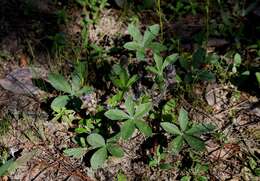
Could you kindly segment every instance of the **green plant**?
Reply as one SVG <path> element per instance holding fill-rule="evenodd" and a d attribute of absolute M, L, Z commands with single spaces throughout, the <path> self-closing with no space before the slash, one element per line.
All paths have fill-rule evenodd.
<path fill-rule="evenodd" d="M 257 79 L 258 84 L 260 87 L 260 72 L 256 72 L 255 75 Z"/>
<path fill-rule="evenodd" d="M 182 181 L 208 181 L 208 178 L 207 177 L 202 174 L 204 174 L 208 171 L 208 167 L 207 165 L 203 165 L 199 163 L 195 163 L 197 164 L 191 169 L 191 173 L 188 175 L 182 177 L 181 180 Z"/>
<path fill-rule="evenodd" d="M 254 159 L 253 157 L 249 157 L 248 161 L 248 165 L 250 169 L 254 175 L 259 177 L 260 176 L 260 172 L 259 159 Z"/>
<path fill-rule="evenodd" d="M 107 4 L 107 0 L 76 0 L 77 3 L 82 6 L 83 10 L 83 12 L 87 17 L 87 15 L 92 17 L 87 18 L 89 19 L 87 20 L 91 23 L 96 23 L 98 19 L 100 13 L 108 3 Z M 89 15 L 87 14 L 90 13 Z"/>
<path fill-rule="evenodd" d="M 154 41 L 156 37 L 159 33 L 160 28 L 158 24 L 153 25 L 148 27 L 144 33 L 144 35 L 143 36 L 138 28 L 138 27 L 133 24 L 130 24 L 128 27 L 128 33 L 132 36 L 133 40 L 132 42 L 129 42 L 124 45 L 124 49 L 125 47 L 126 49 L 136 51 L 136 55 L 137 59 L 142 60 L 144 60 L 146 55 L 146 51 L 147 49 L 151 49 L 153 52 L 158 54 L 162 51 L 166 50 L 166 47 L 160 43 L 158 42 L 154 42 Z"/>
<path fill-rule="evenodd" d="M 2 176 L 10 174 L 15 171 L 18 167 L 20 167 L 30 160 L 35 156 L 36 152 L 36 150 L 32 150 L 31 152 L 22 153 L 22 154 L 19 158 L 15 159 L 16 158 L 11 158 L 6 161 L 2 164 L 0 164 L 0 176 Z"/>
<path fill-rule="evenodd" d="M 50 83 L 55 89 L 64 93 L 66 95 L 61 95 L 57 97 L 52 101 L 51 106 L 51 107 L 55 114 L 55 120 L 61 118 L 62 118 L 68 121 L 73 120 L 73 119 L 75 112 L 72 110 L 68 110 L 67 111 L 66 106 L 70 100 L 72 102 L 75 97 L 79 98 L 81 96 L 85 94 L 88 94 L 92 92 L 92 88 L 86 85 L 85 84 L 86 80 L 85 79 L 87 72 L 86 64 L 82 62 L 79 62 L 76 66 L 74 71 L 71 75 L 71 79 L 69 81 L 65 79 L 65 77 L 60 74 L 52 73 L 48 74 L 48 79 Z M 81 107 L 76 105 L 75 105 L 77 107 Z"/>
<path fill-rule="evenodd" d="M 193 149 L 194 149 L 198 151 L 203 150 L 205 147 L 205 143 L 198 137 L 203 134 L 208 133 L 214 130 L 214 126 L 211 124 L 206 124 L 202 123 L 198 124 L 193 124 L 191 127 L 188 125 L 189 121 L 188 114 L 186 110 L 182 108 L 181 107 L 179 114 L 178 120 L 180 128 L 175 125 L 175 124 L 167 122 L 162 122 L 161 125 L 162 127 L 166 132 L 176 136 L 170 143 L 170 148 L 174 154 L 178 154 L 181 150 L 185 142 Z"/>
<path fill-rule="evenodd" d="M 65 8 L 58 10 L 56 14 L 57 18 L 57 23 L 60 24 L 66 24 L 68 21 L 68 16 Z"/>
<path fill-rule="evenodd" d="M 175 4 L 173 5 L 174 4 L 169 4 L 169 7 L 173 12 L 175 16 L 182 16 L 186 14 L 191 12 L 194 15 L 196 15 L 197 11 L 199 7 L 197 2 L 195 2 L 192 0 L 185 1 L 179 0 L 177 0 Z"/>
<path fill-rule="evenodd" d="M 97 119 L 93 117 L 86 119 L 81 119 L 78 124 L 78 126 L 75 130 L 75 132 L 79 134 L 84 133 L 90 133 L 97 125 L 101 124 L 101 119 Z"/>
<path fill-rule="evenodd" d="M 162 151 L 160 144 L 156 149 L 156 151 L 153 157 L 150 157 L 149 162 L 149 166 L 152 167 L 159 167 L 161 169 L 168 169 L 172 168 L 171 164 L 169 163 L 164 163 L 161 161 L 165 160 L 166 156 L 166 153 L 160 153 L 162 152 L 161 149 Z"/>
<path fill-rule="evenodd" d="M 11 127 L 11 120 L 10 122 L 9 117 L 3 117 L 5 118 L 1 118 L 0 121 L 1 122 L 0 127 L 0 135 L 4 135 L 7 134 Z"/>
<path fill-rule="evenodd" d="M 117 174 L 117 181 L 127 181 L 127 176 L 121 171 L 120 170 Z"/>
<path fill-rule="evenodd" d="M 153 66 L 149 66 L 148 65 L 147 70 L 155 74 L 156 75 L 155 82 L 160 86 L 158 87 L 162 88 L 166 78 L 164 75 L 164 69 L 170 64 L 171 64 L 175 63 L 178 57 L 178 54 L 173 54 L 169 56 L 166 57 L 164 61 L 163 58 L 157 54 L 155 52 L 154 57 L 155 65 Z"/>
<path fill-rule="evenodd" d="M 186 70 L 186 73 L 184 78 L 185 82 L 190 83 L 195 82 L 199 80 L 204 81 L 211 81 L 215 80 L 215 75 L 209 70 L 207 70 L 207 66 L 205 65 L 209 65 L 211 64 L 210 59 L 206 53 L 206 50 L 202 48 L 198 48 L 193 54 L 191 59 L 188 57 L 180 56 L 179 59 L 180 64 L 182 68 Z"/>
<path fill-rule="evenodd" d="M 146 114 L 148 114 L 152 107 L 152 105 L 150 102 L 138 104 L 139 105 L 135 104 L 131 96 L 128 96 L 126 100 L 124 105 L 126 110 L 126 112 L 122 110 L 116 109 L 111 109 L 105 112 L 105 116 L 111 120 L 115 120 L 124 121 L 124 122 L 121 128 L 121 137 L 124 139 L 129 139 L 132 135 L 136 128 L 146 136 L 151 136 L 152 134 L 152 130 L 150 127 L 143 119 Z"/>
<path fill-rule="evenodd" d="M 92 156 L 90 161 L 91 165 L 92 168 L 95 169 L 99 168 L 104 162 L 107 158 L 109 153 L 113 156 L 118 157 L 122 157 L 124 156 L 124 152 L 123 149 L 114 142 L 110 141 L 105 142 L 105 139 L 100 135 L 96 133 L 92 133 L 87 137 L 87 141 L 91 146 L 92 149 L 97 149 L 93 155 Z"/>
<path fill-rule="evenodd" d="M 115 64 L 112 68 L 112 72 L 110 76 L 110 79 L 112 82 L 119 90 L 116 95 L 115 95 L 108 100 L 110 101 L 108 101 L 111 106 L 115 106 L 116 104 L 122 100 L 124 95 L 138 79 L 138 76 L 136 75 L 130 76 L 127 70 L 120 65 L 119 64 Z"/>
<path fill-rule="evenodd" d="M 235 73 L 233 74 L 237 73 L 237 68 L 239 68 L 241 64 L 241 58 L 240 54 L 236 53 L 234 56 L 234 60 L 232 69 L 232 73 Z"/>
<path fill-rule="evenodd" d="M 82 145 L 84 147 L 72 148 L 71 148 L 64 150 L 64 154 L 68 156 L 71 156 L 75 158 L 83 158 L 84 155 L 90 150 L 95 150 L 94 154 L 91 157 L 90 162 L 92 169 L 96 169 L 103 165 L 103 164 L 108 157 L 108 153 L 109 153 L 113 156 L 118 157 L 122 157 L 124 156 L 124 152 L 122 148 L 112 139 L 108 139 L 106 142 L 105 139 L 100 134 L 96 133 L 93 133 L 89 135 L 88 134 L 87 141 L 90 146 L 90 148 L 86 147 L 85 140 L 84 138 L 81 139 Z"/>

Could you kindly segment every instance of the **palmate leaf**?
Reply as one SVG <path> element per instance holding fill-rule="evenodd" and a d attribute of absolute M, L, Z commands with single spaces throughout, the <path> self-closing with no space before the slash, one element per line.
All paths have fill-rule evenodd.
<path fill-rule="evenodd" d="M 121 128 L 121 137 L 126 140 L 130 138 L 132 135 L 135 129 L 135 125 L 134 121 L 130 120 L 128 120 L 125 122 L 124 123 Z"/>
<path fill-rule="evenodd" d="M 179 114 L 178 121 L 180 125 L 182 131 L 185 131 L 187 127 L 188 123 L 188 113 L 185 109 L 181 108 Z"/>
<path fill-rule="evenodd" d="M 123 157 L 124 156 L 124 152 L 122 148 L 116 144 L 114 144 L 109 143 L 108 145 L 107 143 L 107 147 L 106 145 L 108 152 L 109 150 L 109 154 L 110 152 L 113 156 L 118 157 Z"/>
<path fill-rule="evenodd" d="M 135 123 L 136 126 L 140 131 L 141 132 L 146 136 L 148 137 L 152 135 L 152 130 L 149 125 L 145 122 L 141 120 L 136 120 Z"/>
<path fill-rule="evenodd" d="M 51 85 L 57 90 L 65 92 L 71 94 L 72 92 L 71 87 L 69 83 L 64 77 L 65 76 L 59 75 L 61 74 L 50 73 L 48 76 L 48 80 L 49 80 Z"/>
<path fill-rule="evenodd" d="M 183 136 L 184 138 L 187 142 L 190 147 L 198 151 L 200 151 L 204 149 L 205 147 L 205 143 L 200 139 L 196 137 L 184 134 Z"/>
<path fill-rule="evenodd" d="M 182 133 L 177 126 L 171 123 L 167 122 L 162 122 L 161 125 L 164 130 L 169 133 L 175 135 L 181 135 Z"/>
<path fill-rule="evenodd" d="M 96 133 L 94 133 L 90 134 L 87 138 L 87 142 L 94 148 L 105 146 L 105 142 L 104 138 L 100 135 Z"/>
<path fill-rule="evenodd" d="M 71 148 L 64 150 L 64 154 L 67 156 L 70 156 L 77 159 L 83 158 L 83 157 L 86 153 L 87 152 L 87 148 L 77 147 L 79 148 Z"/>
<path fill-rule="evenodd" d="M 110 109 L 112 110 L 107 110 L 109 111 L 105 112 L 105 116 L 110 119 L 113 120 L 123 120 L 128 119 L 130 118 L 128 114 L 127 115 L 124 111 L 117 109 Z"/>
<path fill-rule="evenodd" d="M 142 104 L 138 105 L 135 109 L 135 112 L 134 119 L 138 120 L 143 118 L 151 109 L 152 108 L 152 104 L 149 102 L 147 103 Z"/>
<path fill-rule="evenodd" d="M 90 160 L 91 167 L 94 169 L 96 169 L 102 166 L 105 161 L 107 158 L 107 150 L 105 146 L 100 148 L 99 148 L 92 156 Z"/>

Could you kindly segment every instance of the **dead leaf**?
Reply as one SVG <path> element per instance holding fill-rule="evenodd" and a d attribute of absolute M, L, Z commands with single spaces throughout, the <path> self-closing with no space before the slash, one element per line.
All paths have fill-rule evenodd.
<path fill-rule="evenodd" d="M 27 67 L 28 65 L 28 59 L 27 55 L 23 54 L 20 56 L 19 62 L 19 66 L 22 67 Z"/>

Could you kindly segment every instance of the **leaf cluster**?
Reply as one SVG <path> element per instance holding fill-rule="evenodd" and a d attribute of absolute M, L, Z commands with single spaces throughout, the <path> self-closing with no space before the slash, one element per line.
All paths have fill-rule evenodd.
<path fill-rule="evenodd" d="M 149 49 L 153 50 L 153 52 L 158 54 L 162 51 L 166 51 L 166 47 L 160 43 L 154 41 L 156 37 L 159 33 L 160 28 L 158 24 L 153 25 L 148 27 L 144 33 L 144 35 L 142 35 L 138 27 L 133 24 L 130 24 L 128 27 L 128 33 L 130 34 L 133 39 L 133 41 L 125 44 L 124 47 L 125 48 L 129 50 L 136 51 L 136 55 L 137 59 L 141 60 L 145 60 L 146 52 L 147 49 Z"/>

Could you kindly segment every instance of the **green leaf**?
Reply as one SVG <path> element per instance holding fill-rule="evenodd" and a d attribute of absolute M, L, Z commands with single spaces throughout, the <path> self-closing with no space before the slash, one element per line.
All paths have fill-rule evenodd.
<path fill-rule="evenodd" d="M 87 95 L 87 94 L 91 94 L 94 90 L 93 88 L 88 86 L 85 86 L 83 87 L 74 94 L 79 97 L 80 96 L 84 94 Z"/>
<path fill-rule="evenodd" d="M 199 71 L 197 75 L 199 80 L 206 81 L 214 81 L 215 79 L 215 75 L 213 73 L 206 70 L 201 70 L 203 71 Z"/>
<path fill-rule="evenodd" d="M 136 55 L 137 59 L 142 61 L 145 60 L 145 49 L 143 48 L 141 48 L 137 50 Z"/>
<path fill-rule="evenodd" d="M 72 94 L 70 93 L 72 93 L 71 87 L 67 80 L 64 78 L 65 77 L 59 74 L 51 73 L 48 76 L 48 80 L 49 80 L 51 85 L 57 90 L 62 91 L 68 93 Z"/>
<path fill-rule="evenodd" d="M 260 174 L 260 168 L 256 168 L 255 170 L 254 168 L 254 172 L 255 176 L 258 176 L 259 178 Z"/>
<path fill-rule="evenodd" d="M 87 152 L 87 148 L 77 147 L 79 148 L 71 148 L 64 150 L 64 154 L 67 156 L 69 156 L 73 157 L 77 159 L 83 158 L 83 157 L 86 153 Z"/>
<path fill-rule="evenodd" d="M 74 72 L 77 73 L 81 81 L 84 81 L 85 77 L 86 78 L 88 73 L 87 70 L 88 65 L 87 62 L 78 62 L 75 67 L 75 68 Z"/>
<path fill-rule="evenodd" d="M 134 119 L 138 120 L 143 118 L 151 109 L 152 108 L 152 104 L 149 102 L 147 103 L 141 104 L 136 107 L 135 112 Z"/>
<path fill-rule="evenodd" d="M 183 176 L 180 181 L 190 181 L 191 180 L 191 176 Z"/>
<path fill-rule="evenodd" d="M 54 99 L 51 104 L 51 109 L 55 111 L 55 112 L 59 112 L 62 108 L 65 108 L 69 100 L 69 97 L 65 95 L 63 96 L 59 96 Z"/>
<path fill-rule="evenodd" d="M 74 72 L 72 74 L 72 89 L 73 91 L 77 91 L 79 90 L 81 86 L 83 86 L 85 82 L 85 78 L 87 77 L 87 63 L 85 62 L 78 62 L 75 66 Z"/>
<path fill-rule="evenodd" d="M 128 113 L 129 113 L 130 117 L 133 117 L 134 115 L 134 104 L 133 100 L 131 96 L 128 96 L 125 102 L 125 106 Z"/>
<path fill-rule="evenodd" d="M 190 64 L 188 60 L 181 56 L 180 55 L 179 60 L 180 66 L 186 70 L 187 72 L 189 70 L 190 66 Z"/>
<path fill-rule="evenodd" d="M 205 145 L 203 141 L 196 137 L 187 135 L 183 134 L 185 135 L 183 135 L 185 139 L 191 148 L 196 149 L 194 150 L 200 151 L 204 149 L 205 147 Z"/>
<path fill-rule="evenodd" d="M 176 103 L 175 99 L 171 99 L 164 105 L 162 110 L 163 114 L 171 114 L 174 108 L 176 108 Z"/>
<path fill-rule="evenodd" d="M 204 62 L 205 64 L 206 50 L 202 48 L 199 48 L 193 55 L 192 59 L 192 63 L 193 67 L 198 69 Z"/>
<path fill-rule="evenodd" d="M 102 166 L 103 164 L 107 158 L 107 151 L 106 147 L 102 147 L 96 151 L 92 156 L 90 160 L 91 167 L 94 169 L 96 169 Z"/>
<path fill-rule="evenodd" d="M 118 157 L 123 157 L 124 156 L 124 152 L 122 148 L 119 146 L 115 144 L 107 144 L 107 149 L 113 156 Z"/>
<path fill-rule="evenodd" d="M 185 109 L 181 108 L 179 114 L 178 121 L 180 125 L 182 131 L 185 131 L 187 127 L 189 119 L 188 117 L 188 113 Z"/>
<path fill-rule="evenodd" d="M 182 133 L 177 126 L 171 123 L 167 122 L 162 122 L 161 125 L 162 127 L 165 131 L 174 135 L 181 135 Z"/>
<path fill-rule="evenodd" d="M 166 58 L 164 61 L 162 68 L 163 69 L 164 69 L 170 64 L 171 64 L 175 63 L 178 57 L 178 54 L 173 54 L 167 57 Z"/>
<path fill-rule="evenodd" d="M 215 126 L 211 124 L 207 124 L 199 123 L 201 124 L 196 124 L 191 127 L 191 128 L 184 133 L 191 135 L 196 135 L 198 136 L 202 134 L 208 133 L 214 130 L 215 128 Z"/>
<path fill-rule="evenodd" d="M 35 155 L 38 152 L 35 150 L 31 150 L 33 151 L 22 153 L 22 155 L 14 161 L 14 160 L 6 166 L 8 167 L 5 173 L 4 174 L 8 173 L 8 174 L 13 172 L 18 168 L 25 165 L 28 161 L 32 160 L 32 159 Z M 0 173 L 2 169 L 1 168 L 0 166 Z M 4 171 L 6 167 L 4 167 L 3 169 Z"/>
<path fill-rule="evenodd" d="M 241 62 L 241 58 L 240 54 L 236 53 L 234 56 L 234 65 L 235 67 L 239 67 L 242 61 Z"/>
<path fill-rule="evenodd" d="M 120 171 L 117 175 L 117 181 L 127 181 L 127 176 Z"/>
<path fill-rule="evenodd" d="M 198 176 L 197 180 L 200 181 L 208 181 L 207 177 L 205 176 Z"/>
<path fill-rule="evenodd" d="M 127 72 L 126 69 L 122 68 L 122 70 L 119 75 L 119 78 L 121 79 L 119 79 L 121 83 L 119 83 L 123 86 L 120 88 L 124 88 L 123 89 L 127 87 L 127 84 L 129 77 Z"/>
<path fill-rule="evenodd" d="M 9 159 L 9 160 L 4 163 L 4 164 L 0 166 L 0 176 L 4 176 L 15 163 L 15 162 L 13 159 Z"/>
<path fill-rule="evenodd" d="M 138 76 L 137 75 L 133 75 L 128 81 L 127 83 L 127 87 L 130 88 L 130 86 L 131 86 L 138 80 Z"/>
<path fill-rule="evenodd" d="M 81 85 L 81 79 L 78 73 L 74 72 L 72 75 L 72 79 L 71 84 L 73 92 L 74 91 L 78 91 L 80 89 Z"/>
<path fill-rule="evenodd" d="M 159 168 L 162 169 L 166 170 L 171 169 L 174 167 L 169 163 L 160 163 Z"/>
<path fill-rule="evenodd" d="M 105 116 L 110 119 L 113 120 L 121 120 L 128 119 L 130 118 L 128 114 L 127 115 L 124 111 L 117 109 L 110 109 L 112 110 L 107 110 L 109 111 L 105 112 Z"/>
<path fill-rule="evenodd" d="M 158 55 L 159 54 L 154 54 L 154 58 L 156 65 L 158 71 L 159 69 L 160 73 L 163 69 L 163 58 Z"/>
<path fill-rule="evenodd" d="M 100 135 L 96 133 L 94 133 L 90 134 L 87 138 L 87 142 L 94 148 L 101 147 L 105 145 L 105 141 L 103 137 Z"/>
<path fill-rule="evenodd" d="M 136 42 L 128 42 L 124 44 L 124 48 L 130 50 L 136 50 L 140 49 L 141 46 Z"/>
<path fill-rule="evenodd" d="M 159 74 L 159 72 L 155 67 L 151 66 L 147 66 L 146 69 L 147 70 L 155 74 Z"/>
<path fill-rule="evenodd" d="M 137 26 L 135 26 L 132 22 L 130 25 L 129 23 L 128 29 L 128 33 L 132 36 L 134 41 L 139 42 L 143 41 L 142 40 L 142 35 L 140 31 Z"/>
<path fill-rule="evenodd" d="M 152 135 L 152 130 L 149 125 L 145 122 L 141 120 L 137 120 L 136 119 L 135 124 L 140 131 L 141 132 L 146 136 L 149 137 Z"/>
<path fill-rule="evenodd" d="M 116 95 L 113 96 L 108 99 L 108 104 L 113 107 L 115 106 L 122 100 L 123 96 L 123 91 L 118 91 Z"/>
<path fill-rule="evenodd" d="M 260 85 L 260 72 L 256 72 L 255 74 L 258 82 L 259 87 Z"/>
<path fill-rule="evenodd" d="M 143 46 L 146 47 L 153 41 L 158 34 L 160 29 L 159 25 L 157 24 L 153 25 L 149 27 L 148 27 L 144 34 L 143 41 Z"/>
<path fill-rule="evenodd" d="M 148 30 L 155 36 L 157 36 L 158 35 L 160 30 L 160 26 L 157 24 L 154 25 L 150 26 L 149 25 Z"/>
<path fill-rule="evenodd" d="M 183 137 L 179 135 L 180 136 L 178 136 L 170 142 L 170 148 L 174 154 L 178 154 L 181 150 L 183 146 L 184 141 Z"/>
<path fill-rule="evenodd" d="M 122 138 L 126 140 L 127 139 L 131 137 L 135 129 L 135 125 L 133 121 L 132 120 L 128 120 L 125 122 L 124 123 L 121 128 L 121 134 Z"/>
<path fill-rule="evenodd" d="M 153 52 L 158 54 L 163 51 L 167 50 L 167 47 L 162 44 L 158 42 L 152 42 L 145 48 L 150 48 L 154 51 Z"/>

